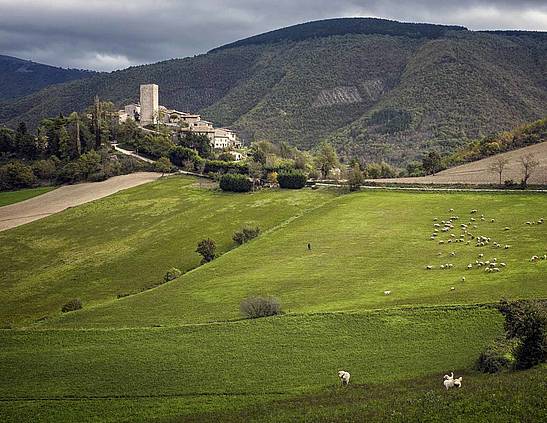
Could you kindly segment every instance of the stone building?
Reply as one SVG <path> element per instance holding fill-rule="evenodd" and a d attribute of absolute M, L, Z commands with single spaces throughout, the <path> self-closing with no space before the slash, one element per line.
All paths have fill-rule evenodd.
<path fill-rule="evenodd" d="M 140 86 L 140 121 L 141 125 L 156 124 L 158 120 L 159 116 L 159 89 L 158 85 L 154 84 L 146 84 Z"/>

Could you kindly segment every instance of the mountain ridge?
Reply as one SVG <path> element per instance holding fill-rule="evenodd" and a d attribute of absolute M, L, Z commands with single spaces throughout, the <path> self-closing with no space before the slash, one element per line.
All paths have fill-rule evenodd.
<path fill-rule="evenodd" d="M 0 122 L 14 126 L 22 119 L 34 127 L 42 116 L 81 110 L 91 103 L 95 94 L 120 106 L 138 100 L 138 84 L 154 82 L 160 86 L 160 104 L 183 111 L 198 112 L 216 124 L 239 130 L 246 142 L 264 139 L 279 142 L 284 141 L 302 148 L 312 148 L 324 140 L 334 143 L 344 159 L 358 154 L 366 160 L 386 160 L 395 164 L 402 164 L 417 158 L 426 150 L 435 149 L 448 153 L 472 139 L 511 128 L 547 115 L 547 33 L 480 32 L 435 25 L 436 36 L 422 37 L 407 36 L 407 27 L 419 29 L 421 24 L 404 24 L 401 34 L 393 32 L 393 21 L 373 20 L 376 25 L 387 25 L 382 33 L 366 34 L 357 33 L 331 34 L 334 22 L 336 31 L 349 19 L 327 20 L 323 36 L 313 36 L 325 21 L 297 25 L 279 30 L 295 37 L 302 33 L 303 40 L 282 39 L 259 43 L 252 37 L 222 46 L 206 54 L 134 67 L 50 87 L 26 97 L 0 104 Z M 367 18 L 349 18 L 352 22 L 371 23 Z"/>
<path fill-rule="evenodd" d="M 8 100 L 27 95 L 53 84 L 61 83 L 77 79 L 88 77 L 96 73 L 92 71 L 86 70 L 57 67 L 11 56 L 0 54 L 0 73 L 3 82 L 0 86 L 0 100 Z"/>

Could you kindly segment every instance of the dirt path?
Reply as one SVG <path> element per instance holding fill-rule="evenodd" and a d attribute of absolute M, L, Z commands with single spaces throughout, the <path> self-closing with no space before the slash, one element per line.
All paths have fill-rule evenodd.
<path fill-rule="evenodd" d="M 467 184 L 495 184 L 499 183 L 499 175 L 489 171 L 490 164 L 495 160 L 495 156 L 458 166 L 438 173 L 434 176 L 381 179 L 373 180 L 377 182 L 412 183 L 433 184 L 452 184 L 456 183 Z M 502 181 L 511 179 L 517 183 L 522 179 L 522 167 L 520 163 L 520 158 L 531 153 L 540 164 L 534 171 L 529 181 L 530 184 L 547 184 L 547 142 L 544 142 L 498 155 L 510 160 L 502 175 Z"/>
<path fill-rule="evenodd" d="M 33 198 L 14 204 L 0 207 L 0 231 L 2 231 L 43 218 L 66 209 L 72 207 L 111 195 L 119 191 L 153 181 L 162 176 L 158 173 L 146 172 L 133 173 L 133 174 L 117 176 L 101 182 L 89 183 L 84 183 L 73 185 L 67 185 Z"/>

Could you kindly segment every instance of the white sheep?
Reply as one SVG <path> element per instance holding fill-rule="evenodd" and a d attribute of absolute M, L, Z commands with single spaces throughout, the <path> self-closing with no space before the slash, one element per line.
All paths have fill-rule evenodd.
<path fill-rule="evenodd" d="M 455 256 L 456 255 L 456 251 L 455 253 L 454 251 L 450 253 L 451 256 Z"/>
<path fill-rule="evenodd" d="M 504 249 L 508 249 L 512 246 L 506 244 L 504 247 Z"/>
<path fill-rule="evenodd" d="M 468 264 L 467 269 L 472 269 L 473 265 L 472 267 L 472 264 Z"/>
<path fill-rule="evenodd" d="M 471 214 L 477 213 L 478 210 L 477 209 L 473 209 L 472 211 L 471 209 Z"/>
<path fill-rule="evenodd" d="M 480 258 L 481 258 L 485 255 L 482 253 L 481 253 L 477 256 Z"/>
<path fill-rule="evenodd" d="M 455 386 L 459 386 L 457 387 L 460 388 L 462 383 L 463 377 L 459 377 L 459 378 L 454 379 L 454 381 L 453 381 Z"/>
<path fill-rule="evenodd" d="M 393 292 L 390 290 L 386 290 L 385 292 L 384 290 L 384 295 L 386 295 L 386 296 L 391 294 Z"/>
<path fill-rule="evenodd" d="M 536 255 L 535 255 L 531 257 L 530 261 L 533 262 L 538 260 L 540 258 Z"/>
<path fill-rule="evenodd" d="M 451 287 L 450 290 L 453 291 L 455 290 L 455 287 Z"/>
<path fill-rule="evenodd" d="M 506 263 L 502 262 L 500 264 L 501 267 L 506 267 Z"/>
<path fill-rule="evenodd" d="M 495 219 L 491 219 L 491 223 L 494 223 L 495 221 Z"/>
<path fill-rule="evenodd" d="M 433 266 L 431 265 L 427 265 L 426 268 L 428 270 L 432 270 L 433 268 Z"/>
<path fill-rule="evenodd" d="M 510 227 L 504 227 L 504 231 L 506 231 L 510 230 Z"/>
<path fill-rule="evenodd" d="M 465 282 L 466 279 L 464 275 L 461 279 L 462 282 Z"/>
<path fill-rule="evenodd" d="M 340 379 L 343 386 L 348 385 L 349 383 L 350 377 L 350 373 L 342 370 L 338 372 L 338 376 Z"/>

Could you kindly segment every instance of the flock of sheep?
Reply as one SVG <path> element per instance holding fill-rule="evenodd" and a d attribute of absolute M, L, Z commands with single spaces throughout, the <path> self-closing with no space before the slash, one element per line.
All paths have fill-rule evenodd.
<path fill-rule="evenodd" d="M 447 390 L 456 386 L 460 388 L 462 384 L 463 377 L 455 378 L 453 372 L 451 372 L 451 375 L 444 375 L 443 380 L 443 384 Z M 351 376 L 349 372 L 342 370 L 338 371 L 338 376 L 341 382 L 342 386 L 348 386 Z"/>
<path fill-rule="evenodd" d="M 461 233 L 458 235 L 452 232 L 456 229 L 456 222 L 461 218 L 456 215 L 451 215 L 447 220 L 440 220 L 437 218 L 433 218 L 433 232 L 430 236 L 430 240 L 436 240 L 440 245 L 444 245 L 454 243 L 463 243 L 467 245 L 473 244 L 477 247 L 482 247 L 491 246 L 496 249 L 502 248 L 505 250 L 511 249 L 511 245 L 498 242 L 487 236 L 480 234 L 475 234 L 475 230 L 478 230 L 478 222 L 484 222 L 488 219 L 482 213 L 479 218 L 471 216 L 466 223 L 461 223 L 459 226 Z M 480 253 L 475 261 L 468 264 L 466 268 L 470 270 L 474 268 L 483 268 L 486 273 L 494 273 L 499 272 L 508 265 L 504 262 L 500 261 L 495 257 L 490 259 L 484 260 L 484 253 Z M 440 270 L 445 270 L 454 268 L 453 263 L 444 263 L 439 266 Z M 545 219 L 541 218 L 539 220 L 526 222 L 527 225 L 543 224 Z M 542 259 L 547 260 L 547 255 L 541 256 L 533 256 L 530 261 L 536 261 Z M 425 270 L 433 270 L 435 265 L 426 265 Z M 472 209 L 469 214 L 474 215 L 478 214 L 478 209 Z M 438 239 L 444 234 L 448 234 L 450 238 L 444 239 Z M 456 256 L 456 251 L 451 251 L 450 256 Z M 496 219 L 491 218 L 489 223 L 494 224 Z M 512 228 L 506 226 L 503 231 L 508 231 Z M 450 214 L 454 212 L 454 209 L 449 209 Z M 460 279 L 465 282 L 465 275 Z M 439 251 L 438 255 L 441 256 L 443 253 Z M 455 286 L 450 288 L 455 291 Z"/>

